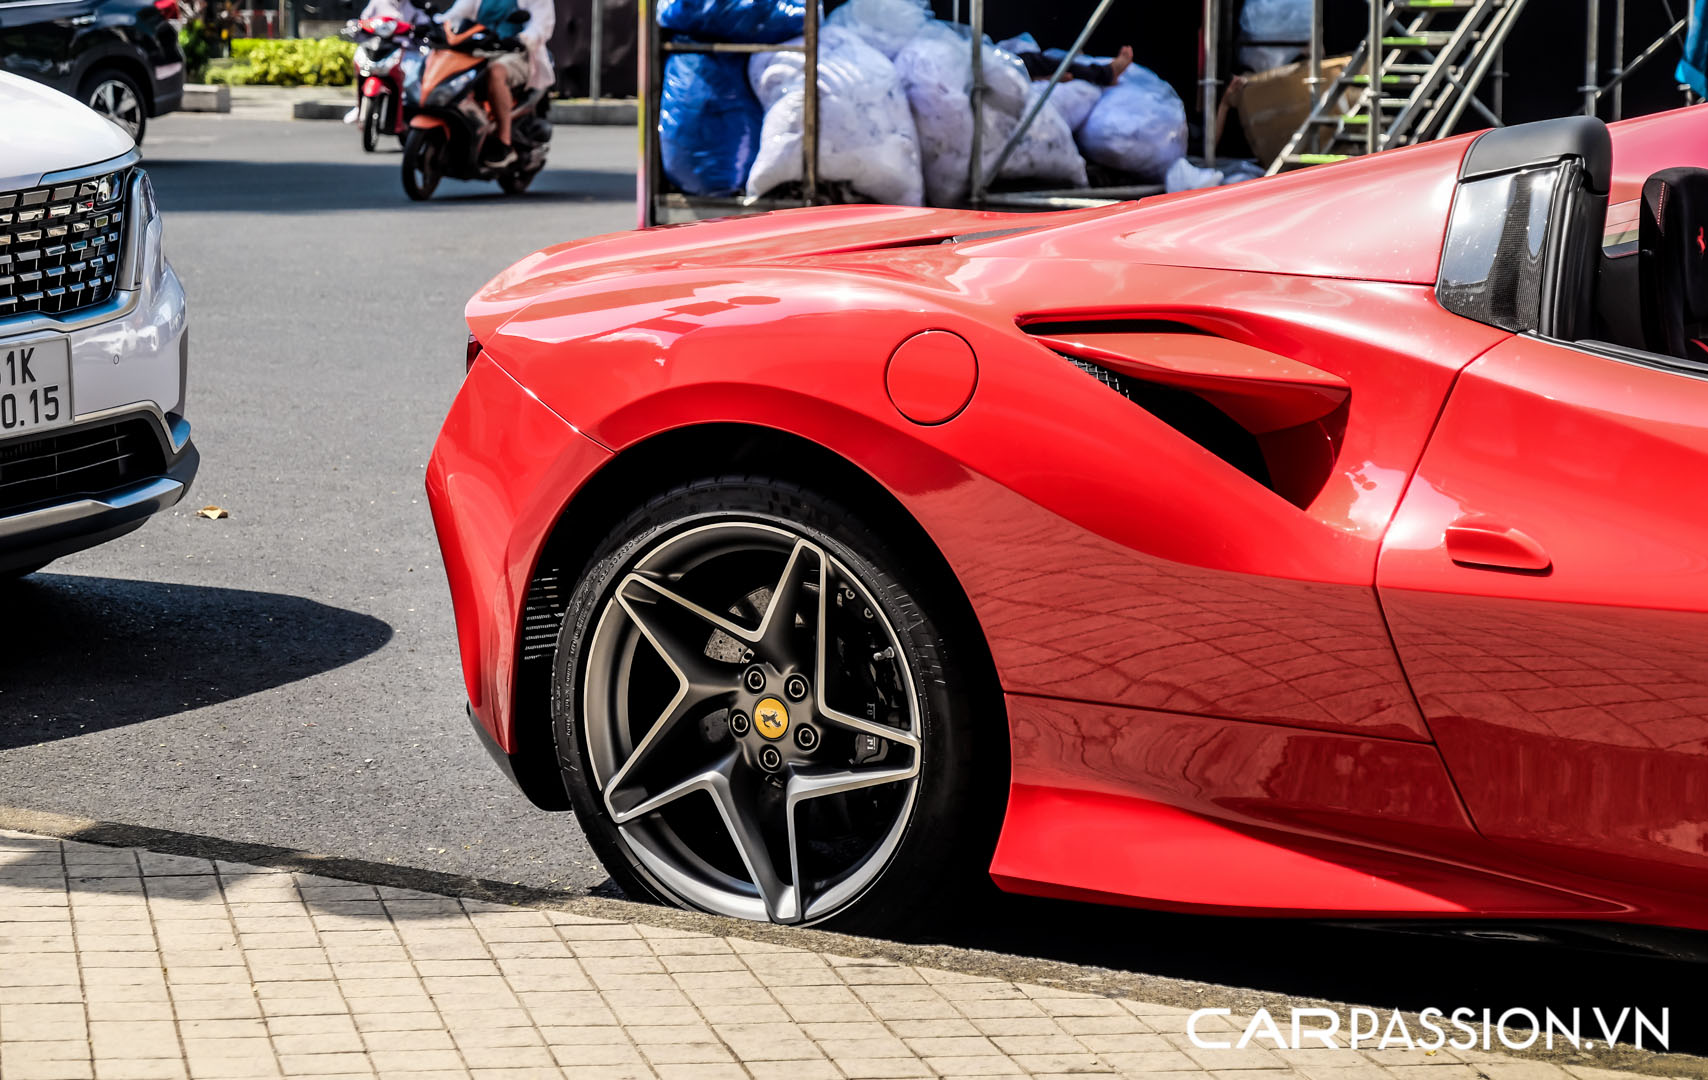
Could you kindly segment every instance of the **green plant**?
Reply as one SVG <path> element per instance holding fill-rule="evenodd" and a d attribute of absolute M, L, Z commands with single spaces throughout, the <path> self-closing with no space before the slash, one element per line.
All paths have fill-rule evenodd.
<path fill-rule="evenodd" d="M 229 68 L 209 70 L 207 76 L 210 82 L 234 85 L 262 84 L 284 86 L 346 86 L 353 81 L 354 43 L 336 37 L 320 39 L 232 39 L 231 55 L 238 62 Z"/>
<path fill-rule="evenodd" d="M 248 85 L 251 81 L 251 71 L 248 65 L 234 64 L 228 61 L 217 63 L 211 63 L 204 73 L 205 82 L 210 85 L 226 85 L 237 86 Z"/>
<path fill-rule="evenodd" d="M 179 30 L 179 43 L 185 57 L 186 73 L 186 81 L 194 83 L 203 81 L 212 51 L 204 24 L 199 20 L 192 20 Z"/>

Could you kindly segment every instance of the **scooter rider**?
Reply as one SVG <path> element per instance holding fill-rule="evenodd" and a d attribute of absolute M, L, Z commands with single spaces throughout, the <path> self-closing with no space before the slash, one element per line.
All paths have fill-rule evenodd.
<path fill-rule="evenodd" d="M 361 23 L 384 18 L 392 18 L 403 24 L 409 31 L 414 32 L 433 24 L 433 17 L 410 0 L 369 0 L 356 20 Z M 344 118 L 345 123 L 356 123 L 359 118 L 359 111 L 363 96 L 363 79 L 357 78 L 354 83 L 357 104 Z"/>
<path fill-rule="evenodd" d="M 516 91 L 540 89 L 548 91 L 555 81 L 553 62 L 547 45 L 555 26 L 555 5 L 552 0 L 457 0 L 444 16 L 443 25 L 457 31 L 470 22 L 496 29 L 513 10 L 527 11 L 529 17 L 515 36 L 527 52 L 502 54 L 489 65 L 488 94 L 495 116 L 498 146 L 488 150 L 482 160 L 489 168 L 501 168 L 515 160 L 516 155 L 511 145 L 513 111 Z"/>

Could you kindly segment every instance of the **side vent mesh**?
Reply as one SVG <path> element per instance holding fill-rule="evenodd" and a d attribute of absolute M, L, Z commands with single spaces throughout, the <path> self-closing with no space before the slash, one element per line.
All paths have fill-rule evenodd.
<path fill-rule="evenodd" d="M 1263 451 L 1256 437 L 1220 408 L 1191 391 L 1152 382 L 1106 368 L 1074 356 L 1058 353 L 1079 369 L 1267 488 L 1275 489 Z"/>
<path fill-rule="evenodd" d="M 525 665 L 539 662 L 549 664 L 552 659 L 565 611 L 567 596 L 562 587 L 559 572 L 555 568 L 535 576 L 526 597 L 522 630 L 521 660 Z"/>
<path fill-rule="evenodd" d="M 1351 387 L 1333 374 L 1192 325 L 1165 318 L 1097 318 L 1036 315 L 1019 321 L 1019 328 L 1091 378 L 1274 494 L 1301 509 L 1309 508 L 1334 475 L 1350 412 Z M 1177 366 L 1164 356 L 1177 345 L 1184 358 L 1199 354 L 1208 366 Z"/>
<path fill-rule="evenodd" d="M 1071 356 L 1061 354 L 1079 369 L 1130 400 L 1132 395 L 1123 385 L 1123 380 L 1121 376 L 1109 370 L 1087 361 Z"/>

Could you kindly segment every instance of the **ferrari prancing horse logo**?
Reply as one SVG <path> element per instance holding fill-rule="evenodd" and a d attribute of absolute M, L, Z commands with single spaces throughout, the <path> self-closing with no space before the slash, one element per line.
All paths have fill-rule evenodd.
<path fill-rule="evenodd" d="M 755 729 L 765 738 L 774 740 L 782 737 L 788 729 L 789 721 L 787 709 L 781 701 L 773 697 L 767 697 L 759 702 L 754 708 L 753 719 Z"/>

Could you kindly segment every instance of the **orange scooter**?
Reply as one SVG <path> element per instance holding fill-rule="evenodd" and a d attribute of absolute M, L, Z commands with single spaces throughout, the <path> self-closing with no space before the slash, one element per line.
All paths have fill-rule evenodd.
<path fill-rule="evenodd" d="M 507 194 L 523 192 L 545 164 L 553 129 L 546 115 L 550 103 L 545 90 L 533 89 L 517 101 L 512 114 L 512 146 L 516 153 L 515 161 L 496 169 L 482 163 L 482 148 L 498 129 L 492 106 L 485 98 L 486 76 L 494 58 L 504 52 L 522 48 L 513 38 L 505 38 L 477 23 L 460 30 L 445 30 L 443 42 L 433 41 L 423 70 L 420 108 L 412 118 L 403 153 L 402 172 L 404 190 L 413 201 L 429 200 L 441 178 L 496 180 Z M 519 11 L 516 25 L 526 21 L 527 12 Z"/>

